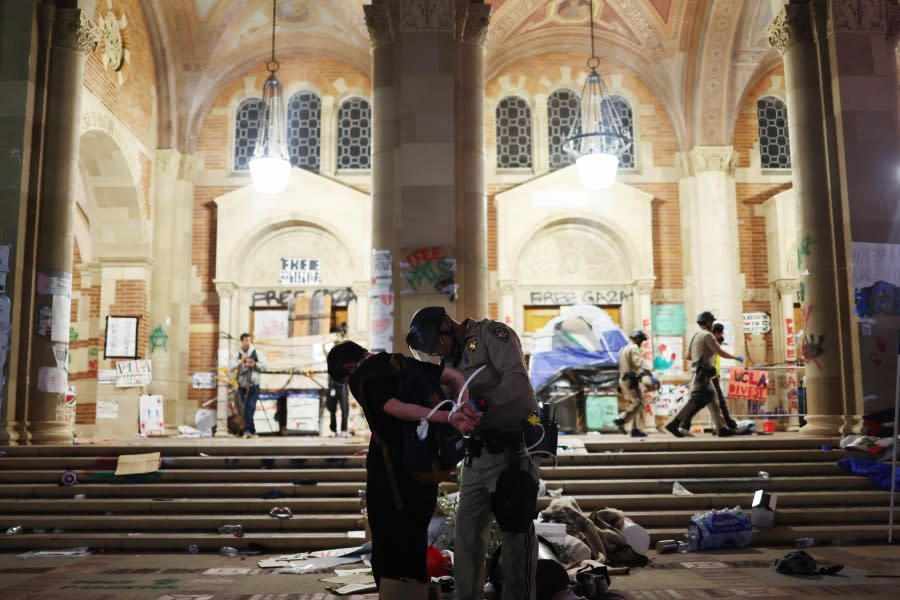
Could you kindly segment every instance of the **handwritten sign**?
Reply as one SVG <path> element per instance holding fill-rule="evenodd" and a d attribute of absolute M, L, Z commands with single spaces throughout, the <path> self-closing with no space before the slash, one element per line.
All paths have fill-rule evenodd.
<path fill-rule="evenodd" d="M 727 396 L 733 398 L 738 398 L 756 401 L 766 401 L 768 393 L 768 374 L 764 371 L 743 369 L 741 368 L 732 368 L 729 372 L 729 376 Z"/>
<path fill-rule="evenodd" d="M 295 285 L 316 284 L 321 282 L 320 262 L 318 259 L 306 258 L 286 258 L 282 257 L 280 260 L 280 285 Z"/>
<path fill-rule="evenodd" d="M 852 242 L 852 285 L 856 289 L 872 286 L 879 281 L 890 283 L 896 286 L 900 286 L 900 244 L 857 242 Z"/>
<path fill-rule="evenodd" d="M 276 309 L 274 310 L 252 310 L 253 323 L 252 328 L 253 337 L 256 339 L 288 339 L 288 332 L 289 310 L 284 310 Z"/>
<path fill-rule="evenodd" d="M 116 363 L 116 376 L 115 385 L 120 388 L 129 387 L 137 387 L 151 384 L 152 379 L 151 368 L 151 360 L 135 360 L 133 361 L 120 361 Z"/>
<path fill-rule="evenodd" d="M 743 313 L 743 332 L 746 334 L 764 334 L 771 331 L 771 321 L 769 315 L 763 312 L 752 312 L 750 313 Z"/>
<path fill-rule="evenodd" d="M 104 352 L 105 358 L 137 358 L 138 329 L 139 317 L 134 316 L 107 316 L 106 323 Z"/>
<path fill-rule="evenodd" d="M 651 308 L 652 331 L 655 335 L 668 336 L 680 336 L 684 334 L 686 321 L 684 304 L 653 304 Z"/>
<path fill-rule="evenodd" d="M 793 318 L 785 318 L 785 361 L 797 361 L 795 335 Z"/>

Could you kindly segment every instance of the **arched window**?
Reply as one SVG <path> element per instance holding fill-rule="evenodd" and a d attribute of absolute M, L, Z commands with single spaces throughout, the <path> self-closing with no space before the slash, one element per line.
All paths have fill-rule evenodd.
<path fill-rule="evenodd" d="M 632 169 L 636 167 L 634 145 L 634 125 L 633 112 L 630 104 L 624 97 L 613 95 L 608 97 L 604 98 L 601 112 L 605 115 L 609 109 L 615 111 L 618 115 L 623 134 L 627 136 L 629 140 L 624 150 L 620 156 L 619 168 Z"/>
<path fill-rule="evenodd" d="M 299 92 L 292 95 L 287 105 L 287 141 L 291 165 L 297 167 L 318 172 L 320 165 L 321 121 L 321 100 L 318 95 L 311 92 Z"/>
<path fill-rule="evenodd" d="M 234 150 L 234 171 L 249 170 L 249 162 L 253 153 L 259 133 L 259 122 L 262 105 L 262 100 L 258 98 L 249 98 L 240 103 L 237 109 L 235 121 Z"/>
<path fill-rule="evenodd" d="M 574 162 L 572 156 L 563 151 L 563 144 L 571 134 L 580 117 L 580 100 L 576 93 L 567 89 L 560 89 L 552 93 L 548 99 L 548 132 L 549 154 L 549 165 L 551 169 L 568 166 Z"/>
<path fill-rule="evenodd" d="M 337 169 L 371 169 L 371 106 L 364 98 L 354 97 L 343 102 L 338 113 L 338 146 Z"/>
<path fill-rule="evenodd" d="M 785 103 L 777 97 L 768 96 L 757 100 L 757 110 L 759 130 L 759 144 L 761 164 L 762 168 L 773 169 L 791 169 L 787 111 Z"/>
<path fill-rule="evenodd" d="M 524 99 L 513 96 L 501 99 L 496 110 L 496 136 L 497 168 L 527 168 L 532 166 L 532 140 L 530 108 Z"/>

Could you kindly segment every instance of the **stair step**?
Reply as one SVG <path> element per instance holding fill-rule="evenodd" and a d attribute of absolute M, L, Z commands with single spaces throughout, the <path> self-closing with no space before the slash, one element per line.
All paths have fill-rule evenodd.
<path fill-rule="evenodd" d="M 112 532 L 131 531 L 215 533 L 222 525 L 235 524 L 242 525 L 244 533 L 322 531 L 342 532 L 365 529 L 364 519 L 357 509 L 356 514 L 304 514 L 285 519 L 273 518 L 266 513 L 255 515 L 244 514 L 182 515 L 69 515 L 63 514 L 25 515 L 10 515 L 0 514 L 0 526 L 4 529 L 18 525 L 26 529 L 42 529 L 48 532 L 58 528 L 67 533 L 82 532 Z M 222 539 L 235 536 L 221 534 Z"/>

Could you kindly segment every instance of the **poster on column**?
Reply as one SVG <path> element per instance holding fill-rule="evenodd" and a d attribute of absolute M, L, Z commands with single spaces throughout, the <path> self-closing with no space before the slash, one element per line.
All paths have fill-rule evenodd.
<path fill-rule="evenodd" d="M 683 374 L 683 338 L 677 337 L 657 336 L 654 340 L 654 348 L 653 367 L 652 369 L 657 376 L 664 375 L 678 375 Z"/>
<path fill-rule="evenodd" d="M 795 338 L 794 322 L 793 318 L 785 318 L 785 361 L 792 362 L 797 360 Z"/>
<path fill-rule="evenodd" d="M 392 283 L 392 252 L 388 250 L 373 250 L 372 279 L 370 291 L 370 346 L 373 351 L 392 351 L 393 345 L 393 317 L 394 301 Z"/>
<path fill-rule="evenodd" d="M 104 358 L 137 358 L 139 316 L 115 316 L 111 315 L 106 317 L 104 353 Z"/>
<path fill-rule="evenodd" d="M 653 304 L 651 308 L 652 333 L 661 336 L 679 336 L 684 334 L 685 324 L 685 313 L 683 304 Z"/>

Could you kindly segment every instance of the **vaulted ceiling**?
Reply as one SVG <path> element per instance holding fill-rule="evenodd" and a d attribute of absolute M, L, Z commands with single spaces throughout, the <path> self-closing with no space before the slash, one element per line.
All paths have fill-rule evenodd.
<path fill-rule="evenodd" d="M 614 60 L 636 73 L 661 98 L 671 117 L 682 145 L 727 143 L 732 116 L 749 81 L 778 64 L 780 57 L 766 42 L 765 28 L 781 0 L 593 0 L 593 14 L 599 56 Z M 227 82 L 256 65 L 263 66 L 271 53 L 272 0 L 141 0 L 154 40 L 161 101 L 161 119 L 171 119 L 171 125 L 161 125 L 161 145 L 190 148 L 190 132 L 203 117 L 212 99 Z M 515 61 L 545 52 L 571 51 L 584 52 L 587 59 L 590 46 L 589 0 L 483 0 L 492 7 L 486 58 L 487 79 Z M 371 70 L 371 55 L 363 8 L 373 0 L 277 0 L 276 56 L 328 56 Z M 437 0 L 403 0 L 429 3 Z"/>

